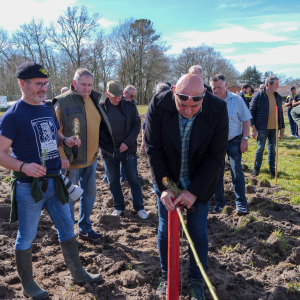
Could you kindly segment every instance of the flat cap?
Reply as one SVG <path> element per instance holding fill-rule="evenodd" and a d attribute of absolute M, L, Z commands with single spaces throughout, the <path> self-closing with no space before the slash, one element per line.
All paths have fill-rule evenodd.
<path fill-rule="evenodd" d="M 22 79 L 39 78 L 49 78 L 50 76 L 43 66 L 34 62 L 30 61 L 25 63 L 24 63 L 19 66 L 15 74 L 18 79 Z"/>

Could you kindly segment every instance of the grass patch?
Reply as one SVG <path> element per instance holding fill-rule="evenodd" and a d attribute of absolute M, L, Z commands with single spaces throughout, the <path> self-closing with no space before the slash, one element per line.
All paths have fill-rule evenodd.
<path fill-rule="evenodd" d="M 274 235 L 278 238 L 279 238 L 280 241 L 283 249 L 285 250 L 283 251 L 288 251 L 290 250 L 290 246 L 287 244 L 286 239 L 283 234 L 282 230 L 281 229 L 277 230 L 275 229 L 273 232 Z"/>
<path fill-rule="evenodd" d="M 149 105 L 137 105 L 137 107 L 139 114 L 145 114 L 147 112 L 148 106 Z"/>
<path fill-rule="evenodd" d="M 293 137 L 289 137 L 291 133 L 288 119 L 287 112 L 284 112 L 285 128 L 285 137 L 283 140 L 279 140 L 278 147 L 278 172 L 277 185 L 283 190 L 288 192 L 288 195 L 291 199 L 291 204 L 296 205 L 300 205 L 300 198 L 299 194 L 300 190 L 300 174 L 299 170 L 300 160 L 300 151 L 298 147 L 300 140 Z M 250 138 L 248 143 L 249 145 L 247 153 L 243 153 L 242 163 L 246 164 L 249 168 L 249 172 L 252 172 L 254 166 L 255 156 L 257 145 L 256 140 Z M 261 180 L 268 180 L 271 184 L 275 184 L 275 179 L 270 176 L 269 170 L 268 159 L 267 143 L 266 141 L 265 152 L 264 150 L 263 160 L 259 176 L 257 177 Z"/>
<path fill-rule="evenodd" d="M 287 291 L 289 292 L 287 293 L 293 293 L 300 294 L 300 283 L 296 283 L 290 282 L 288 285 Z"/>
<path fill-rule="evenodd" d="M 11 176 L 9 176 L 5 178 L 4 177 L 3 181 L 8 182 L 12 181 L 11 180 Z"/>

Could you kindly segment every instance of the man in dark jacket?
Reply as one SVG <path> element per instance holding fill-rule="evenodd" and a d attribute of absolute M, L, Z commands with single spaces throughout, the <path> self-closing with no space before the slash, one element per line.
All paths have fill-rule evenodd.
<path fill-rule="evenodd" d="M 121 189 L 120 180 L 120 164 L 121 162 L 131 189 L 131 193 L 133 202 L 133 206 L 141 219 L 147 219 L 148 217 L 143 205 L 143 198 L 140 181 L 137 170 L 137 158 L 136 154 L 137 150 L 137 138 L 140 131 L 141 123 L 136 106 L 132 101 L 127 101 L 122 97 L 123 93 L 122 86 L 120 82 L 113 80 L 107 83 L 107 98 L 100 105 L 104 110 L 108 118 L 112 128 L 112 133 L 114 141 L 114 157 L 107 156 L 104 152 L 103 156 L 105 169 L 107 175 L 109 187 L 114 201 L 114 209 L 113 216 L 120 216 L 125 209 L 124 197 Z"/>
<path fill-rule="evenodd" d="M 275 177 L 275 160 L 276 152 L 275 154 L 276 142 L 276 122 L 278 122 L 278 127 L 280 130 L 280 139 L 284 138 L 284 131 L 285 127 L 284 122 L 282 106 L 282 97 L 276 92 L 279 85 L 279 81 L 277 77 L 272 75 L 265 78 L 266 88 L 253 95 L 250 105 L 250 111 L 253 118 L 250 120 L 250 124 L 253 138 L 257 138 L 257 149 L 255 159 L 254 170 L 252 174 L 254 176 L 258 175 L 261 167 L 266 140 L 268 139 L 268 157 L 270 173 L 272 177 Z M 276 106 L 278 106 L 278 118 L 276 121 Z"/>
<path fill-rule="evenodd" d="M 78 227 L 79 237 L 83 239 L 87 239 L 95 241 L 101 237 L 101 233 L 96 233 L 92 228 L 90 217 L 96 197 L 96 179 L 95 175 L 96 171 L 98 151 L 99 147 L 109 155 L 113 155 L 113 139 L 109 122 L 104 112 L 98 104 L 101 94 L 92 90 L 93 80 L 93 75 L 86 69 L 79 68 L 75 73 L 73 83 L 69 91 L 62 94 L 53 99 L 56 109 L 57 118 L 60 124 L 60 131 L 67 137 L 77 134 L 80 138 L 82 142 L 82 146 L 78 150 L 77 157 L 71 149 L 66 147 L 60 150 L 60 154 L 63 172 L 69 168 L 69 180 L 75 184 L 79 183 L 84 192 L 80 199 Z M 75 202 L 69 203 L 72 218 L 74 222 L 74 208 Z M 74 128 L 74 120 L 77 120 L 77 129 Z"/>
<path fill-rule="evenodd" d="M 238 95 L 243 99 L 248 108 L 249 108 L 250 104 L 251 98 L 248 97 L 250 96 L 248 96 L 251 91 L 251 86 L 248 84 L 244 84 L 241 91 Z"/>
<path fill-rule="evenodd" d="M 299 96 L 299 95 L 296 91 L 296 89 L 293 85 L 290 89 L 291 93 L 287 98 L 284 105 L 288 108 L 287 112 L 290 125 L 291 133 L 291 137 L 298 137 L 297 126 L 293 119 L 291 115 L 291 111 L 293 108 L 293 101 L 297 101 L 297 99 Z"/>
<path fill-rule="evenodd" d="M 163 92 L 154 96 L 149 106 L 145 134 L 146 151 L 150 162 L 151 171 L 155 182 L 156 191 L 158 198 L 159 225 L 158 230 L 158 244 L 162 273 L 160 284 L 157 290 L 157 294 L 166 294 L 168 250 L 168 211 L 173 211 L 177 202 L 191 209 L 193 205 L 193 212 L 187 212 L 187 226 L 200 259 L 205 269 L 207 260 L 208 244 L 206 224 L 209 207 L 209 200 L 215 192 L 222 177 L 221 168 L 226 153 L 228 136 L 228 114 L 225 101 L 209 93 L 205 93 L 202 79 L 196 74 L 186 74 L 180 78 L 173 90 Z M 189 294 L 197 295 L 197 299 L 205 299 L 203 291 L 203 279 L 193 256 L 190 251 Z M 173 203 L 171 199 L 175 195 L 167 190 L 162 181 L 163 177 L 168 177 L 182 189 L 182 193 Z"/>

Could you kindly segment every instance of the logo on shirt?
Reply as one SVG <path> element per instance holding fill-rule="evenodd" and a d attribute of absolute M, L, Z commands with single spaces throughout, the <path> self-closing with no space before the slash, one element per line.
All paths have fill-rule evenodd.
<path fill-rule="evenodd" d="M 48 155 L 47 159 L 50 159 L 55 157 L 58 156 L 57 139 L 57 131 L 53 118 L 43 117 L 45 118 L 40 118 L 32 120 L 31 121 L 32 126 L 35 134 L 37 146 L 39 153 L 40 158 L 42 153 L 42 152 L 46 150 Z"/>

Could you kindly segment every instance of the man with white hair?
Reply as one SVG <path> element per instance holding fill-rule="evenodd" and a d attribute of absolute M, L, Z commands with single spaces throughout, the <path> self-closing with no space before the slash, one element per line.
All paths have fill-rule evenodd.
<path fill-rule="evenodd" d="M 136 88 L 132 85 L 127 85 L 124 90 L 123 97 L 124 95 L 125 100 L 132 101 L 135 105 L 135 101 L 133 99 L 135 98 L 136 94 Z"/>
<path fill-rule="evenodd" d="M 202 66 L 198 65 L 193 65 L 195 66 L 190 67 L 189 72 L 191 74 L 195 74 L 199 76 L 202 80 L 203 82 L 203 71 Z M 207 91 L 212 93 L 212 91 L 211 87 L 206 85 L 206 84 L 203 83 L 206 90 Z"/>
<path fill-rule="evenodd" d="M 63 87 L 61 90 L 61 94 L 65 93 L 65 92 L 69 91 L 69 88 L 67 87 Z"/>
<path fill-rule="evenodd" d="M 98 150 L 99 146 L 106 154 L 113 156 L 114 143 L 109 122 L 102 108 L 98 105 L 101 94 L 92 90 L 93 82 L 93 74 L 86 69 L 80 68 L 75 73 L 72 86 L 69 91 L 60 95 L 53 99 L 53 104 L 55 104 L 57 117 L 60 124 L 60 131 L 67 137 L 74 135 L 74 120 L 77 119 L 79 132 L 78 134 L 82 142 L 81 147 L 77 149 L 65 148 L 60 151 L 63 170 L 69 169 L 69 180 L 75 184 L 79 183 L 84 192 L 80 199 L 78 227 L 78 233 L 80 238 L 96 241 L 101 237 L 101 233 L 96 233 L 92 228 L 90 217 L 96 197 L 96 180 L 95 176 L 97 163 Z M 72 218 L 74 222 L 74 206 L 75 202 L 69 203 Z"/>

